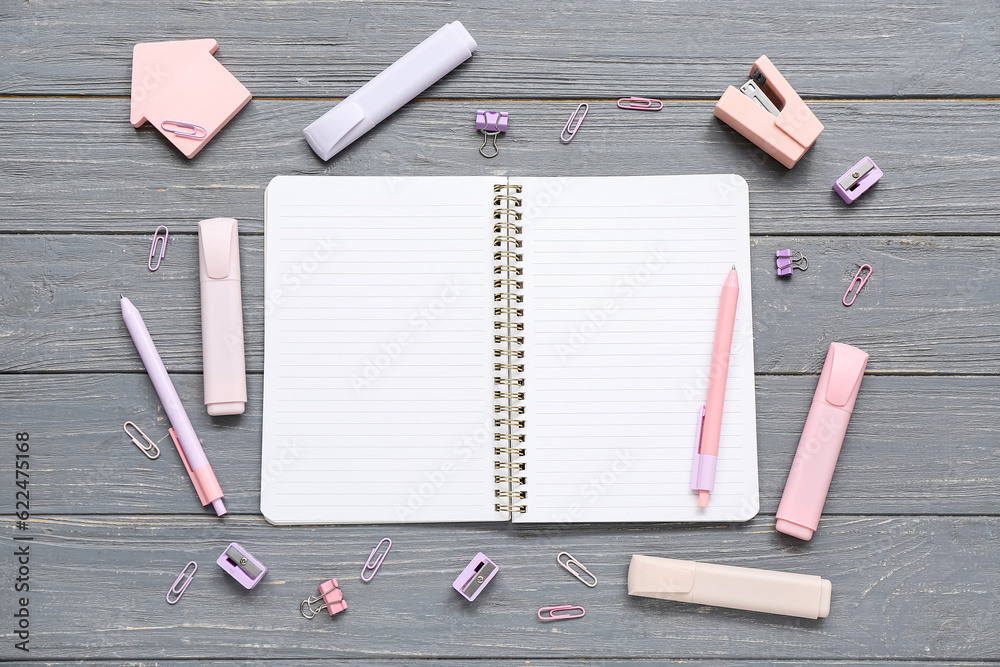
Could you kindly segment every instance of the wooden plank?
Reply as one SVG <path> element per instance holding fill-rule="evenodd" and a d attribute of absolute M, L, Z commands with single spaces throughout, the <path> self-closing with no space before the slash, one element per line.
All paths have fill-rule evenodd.
<path fill-rule="evenodd" d="M 595 101 L 575 141 L 565 146 L 557 138 L 575 103 L 494 102 L 511 112 L 510 131 L 500 139 L 501 155 L 490 161 L 477 154 L 481 139 L 472 126 L 479 102 L 419 102 L 407 106 L 328 163 L 318 160 L 304 140 L 300 130 L 331 107 L 329 101 L 253 101 L 193 160 L 187 160 L 149 125 L 136 131 L 128 122 L 127 100 L 0 100 L 0 193 L 7 231 L 113 232 L 150 232 L 159 224 L 192 228 L 196 220 L 217 216 L 238 217 L 244 232 L 263 232 L 263 189 L 276 174 L 383 175 L 595 175 L 681 173 L 739 173 L 748 180 L 751 191 L 751 221 L 753 234 L 997 234 L 1000 212 L 991 204 L 1000 185 L 1000 126 L 996 123 L 1000 102 L 913 101 L 903 102 L 823 102 L 812 105 L 828 128 L 796 167 L 788 171 L 712 115 L 710 102 L 675 102 L 659 113 L 625 112 L 608 101 Z M 832 183 L 866 153 L 887 173 L 879 184 L 849 207 L 831 190 Z"/>
<path fill-rule="evenodd" d="M 142 374 L 0 375 L 0 403 L 7 435 L 0 439 L 0 461 L 14 461 L 13 432 L 29 432 L 32 511 L 50 516 L 85 512 L 95 515 L 142 515 L 187 514 L 210 517 L 209 510 L 201 508 L 167 434 L 168 423 L 149 380 Z M 994 454 L 1000 404 L 1000 379 L 994 377 L 871 376 L 866 376 L 838 465 L 819 532 L 828 535 L 843 514 L 909 514 L 1000 515 L 1000 458 Z M 226 505 L 233 517 L 259 517 L 261 458 L 261 375 L 250 376 L 248 412 L 238 417 L 209 418 L 202 407 L 202 376 L 175 373 L 174 381 L 226 494 Z M 816 385 L 816 377 L 762 376 L 757 379 L 758 458 L 762 517 L 774 516 Z M 148 462 L 121 431 L 124 421 L 132 420 L 160 445 L 161 458 Z M 0 475 L 0 498 L 13 498 L 15 476 Z"/>
<path fill-rule="evenodd" d="M 1000 306 L 995 297 L 1000 279 L 1000 237 L 784 237 L 752 237 L 752 284 L 756 369 L 758 373 L 819 372 L 827 346 L 833 339 L 854 344 L 872 354 L 868 370 L 875 373 L 999 374 L 1000 370 Z M 202 365 L 196 228 L 193 222 L 173 229 L 161 268 L 152 274 L 146 266 L 151 235 L 5 235 L 0 246 L 0 262 L 10 277 L 3 288 L 6 339 L 0 350 L 0 372 L 141 372 L 142 367 L 120 316 L 119 294 L 124 291 L 141 311 L 168 367 L 175 372 L 199 372 Z M 263 238 L 245 234 L 241 240 L 242 278 L 247 365 L 252 372 L 263 371 Z M 807 254 L 809 270 L 781 280 L 775 274 L 775 250 L 791 247 Z M 840 301 L 862 262 L 875 270 L 852 308 L 845 308 Z M 223 210 L 211 210 L 204 215 L 225 215 Z"/>
<path fill-rule="evenodd" d="M 1000 597 L 994 584 L 1000 575 L 1000 517 L 840 517 L 809 545 L 774 535 L 766 519 L 735 527 L 714 526 L 587 528 L 528 528 L 461 526 L 413 526 L 324 528 L 268 526 L 261 519 L 116 516 L 37 517 L 28 529 L 30 557 L 31 659 L 205 658 L 480 658 L 532 656 L 537 659 L 579 658 L 840 659 L 966 660 L 991 658 L 1000 652 Z M 628 558 L 638 553 L 819 575 L 833 582 L 831 616 L 815 621 L 626 596 Z M 253 592 L 244 590 L 213 562 L 231 540 L 240 543 L 271 569 Z M 478 550 L 497 562 L 501 572 L 474 604 L 465 603 L 451 587 L 452 581 Z M 350 608 L 339 616 L 302 620 L 299 603 L 327 578 L 337 577 Z M 567 602 L 587 607 L 585 619 L 553 625 L 541 624 L 534 615 L 541 606 Z M 358 581 L 362 563 L 383 534 L 393 537 L 393 549 L 371 584 Z M 599 586 L 588 590 L 553 562 L 562 549 L 574 554 L 599 577 Z M 183 599 L 174 607 L 163 601 L 166 591 L 188 559 L 199 562 L 199 570 Z M 14 558 L 0 558 L 0 578 L 14 581 Z M 9 639 L 0 646 L 0 659 L 22 658 Z M 12 594 L 3 595 L 6 618 Z M 10 536 L 13 526 L 5 518 L 3 529 Z"/>
<path fill-rule="evenodd" d="M 311 667 L 340 666 L 356 664 L 362 661 L 366 667 L 397 667 L 401 664 L 406 664 L 409 658 L 366 658 L 356 660 L 315 658 L 294 660 L 276 659 L 248 660 L 169 660 L 170 667 L 257 667 L 299 667 L 304 664 Z M 934 661 L 896 661 L 865 659 L 861 660 L 796 660 L 792 662 L 741 660 L 739 664 L 751 667 L 791 664 L 804 666 L 813 665 L 827 667 L 884 665 L 888 667 L 981 667 L 983 663 L 979 661 L 944 662 Z M 612 659 L 581 659 L 559 659 L 559 667 L 638 667 L 670 665 L 689 666 L 691 661 L 687 659 L 654 659 L 632 658 L 620 660 Z M 467 660 L 459 659 L 436 660 L 432 659 L 421 659 L 419 664 L 423 667 L 511 667 L 532 664 L 530 660 L 514 658 L 484 658 Z M 166 663 L 153 660 L 102 660 L 98 661 L 75 660 L 71 661 L 45 661 L 44 667 L 160 667 Z M 725 659 L 712 660 L 698 660 L 699 667 L 732 667 L 733 661 Z"/>
<path fill-rule="evenodd" d="M 136 0 L 93 6 L 56 0 L 7 4 L 0 12 L 0 40 L 8 47 L 0 94 L 128 96 L 132 47 L 136 42 L 213 37 L 220 43 L 218 58 L 258 97 L 340 98 L 351 93 L 445 23 L 459 18 L 480 44 L 472 59 L 425 94 L 440 99 L 617 97 L 630 95 L 716 99 L 728 85 L 744 83 L 753 59 L 768 53 L 800 94 L 809 97 L 997 96 L 1000 92 L 1000 55 L 995 47 L 996 4 L 972 0 L 892 6 L 813 0 L 790 7 L 778 0 L 765 0 L 734 10 L 674 1 L 594 3 L 578 0 L 560 3 L 559 11 L 526 0 L 504 3 L 349 2 L 342 0 L 301 0 L 248 8 L 234 0 L 193 5 L 182 0 L 166 0 L 153 5 Z"/>

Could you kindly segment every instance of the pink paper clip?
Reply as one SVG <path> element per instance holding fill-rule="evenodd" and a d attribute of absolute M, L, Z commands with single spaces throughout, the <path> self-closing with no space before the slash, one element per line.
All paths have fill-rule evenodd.
<path fill-rule="evenodd" d="M 162 225 L 157 227 L 155 231 L 147 265 L 150 271 L 155 271 L 159 268 L 161 260 L 165 255 L 166 248 L 169 232 L 166 226 Z M 160 241 L 159 253 L 156 259 L 156 266 L 152 264 L 154 258 L 157 254 L 157 245 Z M 164 230 L 161 236 L 160 230 Z"/>
<path fill-rule="evenodd" d="M 385 537 L 378 544 L 371 552 L 363 568 L 361 576 L 362 581 L 369 582 L 373 579 L 392 546 L 392 539 Z M 385 550 L 376 556 L 384 543 L 386 544 Z"/>
<path fill-rule="evenodd" d="M 633 110 L 658 111 L 663 108 L 663 101 L 656 99 L 638 97 L 628 97 L 626 98 L 620 98 L 617 102 L 618 108 Z"/>
<path fill-rule="evenodd" d="M 851 306 L 855 301 L 857 296 L 870 277 L 873 271 L 872 267 L 867 264 L 863 264 L 859 269 L 846 291 L 842 301 L 845 306 Z M 866 267 L 869 272 L 862 277 L 862 273 Z M 848 296 L 851 296 L 851 300 L 848 302 Z"/>
<path fill-rule="evenodd" d="M 169 120 L 165 120 L 161 122 L 161 130 L 165 132 L 169 132 L 181 137 L 185 137 L 197 139 L 204 139 L 207 135 L 207 131 L 203 126 L 179 121 Z M 167 128 L 168 124 L 180 129 Z"/>
<path fill-rule="evenodd" d="M 543 621 L 548 621 L 567 620 L 585 617 L 585 610 L 582 606 L 562 605 L 563 606 L 544 607 L 540 608 L 537 614 L 539 619 Z"/>

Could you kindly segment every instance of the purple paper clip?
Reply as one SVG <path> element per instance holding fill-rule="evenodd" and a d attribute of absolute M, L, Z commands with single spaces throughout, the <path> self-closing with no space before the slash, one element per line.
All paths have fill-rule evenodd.
<path fill-rule="evenodd" d="M 498 572 L 499 568 L 480 551 L 472 560 L 453 583 L 453 588 L 469 601 L 474 601 L 486 586 Z"/>
<path fill-rule="evenodd" d="M 267 572 L 268 568 L 250 554 L 238 543 L 232 542 L 217 560 L 218 565 L 229 574 L 246 589 L 252 589 L 258 584 Z"/>
<path fill-rule="evenodd" d="M 161 122 L 161 129 L 165 132 L 170 132 L 181 137 L 187 137 L 197 139 L 204 139 L 207 135 L 207 130 L 202 126 L 195 124 L 185 122 L 170 120 L 165 120 Z M 181 129 L 173 129 L 167 126 L 168 124 Z"/>
<path fill-rule="evenodd" d="M 186 564 L 166 595 L 166 601 L 172 605 L 176 604 L 181 598 L 193 579 L 193 577 L 197 570 L 197 562 L 191 561 Z M 189 568 L 192 568 L 189 573 Z"/>
<path fill-rule="evenodd" d="M 846 204 L 851 204 L 882 177 L 883 171 L 877 167 L 870 157 L 866 156 L 834 183 L 833 190 L 843 199 Z"/>
<path fill-rule="evenodd" d="M 789 249 L 776 251 L 777 276 L 791 276 L 794 268 L 803 271 L 808 269 L 808 259 L 800 252 L 794 252 Z"/>
<path fill-rule="evenodd" d="M 564 143 L 568 143 L 574 138 L 589 110 L 589 104 L 582 102 L 570 116 L 561 133 L 560 138 Z M 570 128 L 574 121 L 576 121 L 576 125 Z"/>
<path fill-rule="evenodd" d="M 147 265 L 150 271 L 156 271 L 159 267 L 161 261 L 165 254 L 169 231 L 166 226 L 162 225 L 156 228 L 153 239 L 149 255 L 149 259 Z M 158 242 L 161 242 L 156 265 L 152 264 L 154 256 L 157 254 L 157 248 Z M 162 228 L 163 234 L 159 235 Z"/>
<path fill-rule="evenodd" d="M 378 544 L 371 552 L 364 566 L 361 575 L 362 582 L 370 582 L 374 577 L 392 546 L 392 540 L 387 537 L 381 540 Z M 376 557 L 376 554 L 381 548 L 384 542 L 386 544 L 385 551 L 380 553 Z"/>
<path fill-rule="evenodd" d="M 479 109 L 477 113 L 475 127 L 484 134 L 484 141 L 479 151 L 484 157 L 491 158 L 495 157 L 499 152 L 497 145 L 497 138 L 499 134 L 507 132 L 508 122 L 508 112 L 502 112 L 485 110 Z M 492 136 L 494 152 L 489 155 L 485 150 Z"/>
<path fill-rule="evenodd" d="M 628 97 L 626 98 L 621 98 L 616 102 L 619 108 L 630 110 L 657 111 L 663 109 L 663 102 L 658 99 L 654 99 L 638 97 Z"/>
<path fill-rule="evenodd" d="M 560 605 L 562 606 L 543 607 L 538 610 L 537 615 L 540 620 L 545 621 L 567 620 L 585 617 L 585 610 L 582 606 L 566 605 Z"/>

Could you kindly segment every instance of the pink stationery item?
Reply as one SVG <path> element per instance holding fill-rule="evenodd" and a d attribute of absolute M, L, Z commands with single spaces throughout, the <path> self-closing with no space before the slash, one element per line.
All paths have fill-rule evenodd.
<path fill-rule="evenodd" d="M 589 103 L 581 103 L 573 112 L 566 123 L 560 135 L 561 142 L 568 143 L 572 140 L 579 129 L 589 109 Z M 574 121 L 577 123 L 573 126 Z"/>
<path fill-rule="evenodd" d="M 159 267 L 163 257 L 164 257 L 169 234 L 168 226 L 160 225 L 155 230 L 147 265 L 150 271 L 156 271 Z M 153 264 L 154 255 L 156 259 L 155 267 Z M 156 252 L 159 247 L 159 253 Z"/>
<path fill-rule="evenodd" d="M 202 505 L 212 504 L 218 516 L 223 516 L 226 512 L 221 488 L 210 465 L 158 352 L 139 312 L 129 300 L 121 294 L 121 306 L 123 319 L 170 422 L 173 427 L 169 431 L 195 488 Z"/>
<path fill-rule="evenodd" d="M 310 596 L 300 604 L 300 612 L 306 619 L 312 619 L 325 608 L 331 616 L 349 608 L 336 579 L 331 579 L 319 585 L 319 596 Z M 313 605 L 320 602 L 324 602 L 321 606 L 314 608 Z"/>
<path fill-rule="evenodd" d="M 208 414 L 213 416 L 243 414 L 247 399 L 239 255 L 238 227 L 237 220 L 230 218 L 216 218 L 198 222 L 199 248 L 204 394 Z"/>
<path fill-rule="evenodd" d="M 832 592 L 832 583 L 818 576 L 647 556 L 637 554 L 632 556 L 627 577 L 628 595 L 754 611 L 811 619 L 824 618 L 829 615 Z"/>
<path fill-rule="evenodd" d="M 691 479 L 691 489 L 699 491 L 699 507 L 707 507 L 710 493 L 714 488 L 714 483 L 721 431 L 724 402 L 739 291 L 737 272 L 734 265 L 723 285 L 709 377 L 707 402 L 701 411 Z"/>
<path fill-rule="evenodd" d="M 822 124 L 766 56 L 762 56 L 753 63 L 749 81 L 738 89 L 733 86 L 729 86 L 714 108 L 713 114 L 788 168 L 792 168 L 816 140 L 824 128 Z"/>
<path fill-rule="evenodd" d="M 622 109 L 632 110 L 655 111 L 663 110 L 663 102 L 657 99 L 638 97 L 633 96 L 631 97 L 617 99 L 617 106 Z"/>
<path fill-rule="evenodd" d="M 858 270 L 851 282 L 842 300 L 843 305 L 850 307 L 853 304 L 861 290 L 870 277 L 873 271 L 872 267 L 867 264 L 863 264 Z M 863 273 L 866 268 L 868 269 L 867 273 Z"/>
<path fill-rule="evenodd" d="M 869 355 L 863 351 L 850 345 L 833 342 L 830 347 L 826 359 L 776 515 L 776 530 L 804 540 L 810 540 L 817 528 L 865 370 Z"/>
<path fill-rule="evenodd" d="M 130 122 L 137 128 L 148 121 L 158 129 L 188 158 L 194 157 L 251 99 L 251 93 L 211 55 L 219 48 L 214 38 L 180 41 L 136 44 L 133 51 Z"/>
<path fill-rule="evenodd" d="M 545 621 L 569 620 L 584 617 L 586 612 L 582 606 L 568 605 L 562 605 L 560 606 L 543 607 L 538 610 L 537 615 L 540 620 Z"/>

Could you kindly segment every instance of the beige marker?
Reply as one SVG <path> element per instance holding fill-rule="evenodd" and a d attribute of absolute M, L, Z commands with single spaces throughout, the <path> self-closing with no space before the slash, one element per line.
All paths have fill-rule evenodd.
<path fill-rule="evenodd" d="M 628 591 L 629 595 L 755 611 L 812 619 L 825 618 L 829 615 L 832 589 L 831 582 L 817 576 L 654 557 L 636 554 L 632 556 L 628 574 Z"/>

